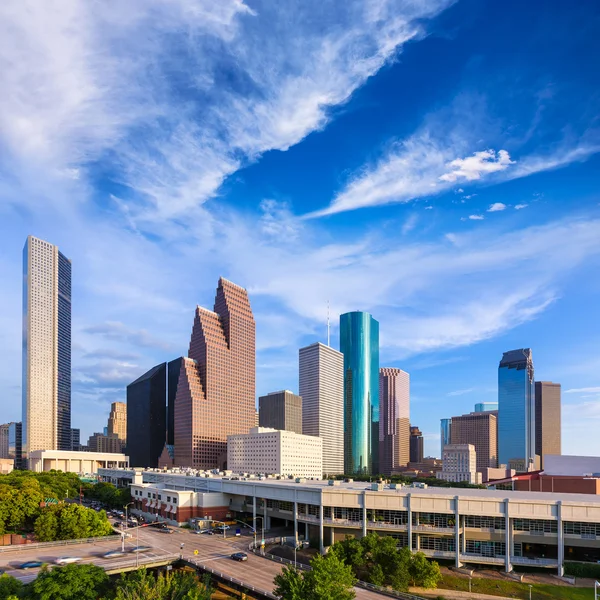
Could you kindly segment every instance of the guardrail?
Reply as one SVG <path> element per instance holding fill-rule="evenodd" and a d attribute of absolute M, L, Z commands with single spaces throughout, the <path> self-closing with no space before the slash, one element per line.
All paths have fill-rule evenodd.
<path fill-rule="evenodd" d="M 266 598 L 274 600 L 280 600 L 273 593 L 256 587 L 218 571 L 207 566 L 201 562 L 187 558 L 183 561 L 191 564 L 205 572 L 209 573 L 219 579 L 251 592 L 257 593 Z"/>
<path fill-rule="evenodd" d="M 57 546 L 75 545 L 79 544 L 92 543 L 114 540 L 115 541 L 120 541 L 120 533 L 119 535 L 115 535 L 90 538 L 83 538 L 71 540 L 62 540 L 46 542 L 38 542 L 21 544 L 17 544 L 5 546 L 0 546 L 0 553 L 50 547 Z M 124 534 L 128 537 L 131 537 L 130 534 Z"/>

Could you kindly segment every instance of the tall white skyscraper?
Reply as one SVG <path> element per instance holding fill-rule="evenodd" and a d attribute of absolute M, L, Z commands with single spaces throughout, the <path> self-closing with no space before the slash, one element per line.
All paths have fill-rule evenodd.
<path fill-rule="evenodd" d="M 23 458 L 27 458 L 32 450 L 71 450 L 71 263 L 54 245 L 29 235 L 24 248 L 23 273 L 23 311 L 22 436 Z"/>
<path fill-rule="evenodd" d="M 343 388 L 344 384 L 343 363 L 343 354 L 321 343 L 316 343 L 299 350 L 299 393 L 302 398 L 302 427 L 304 435 L 319 436 L 323 441 L 323 473 L 328 474 L 342 474 L 344 470 L 344 426 L 343 421 L 344 399 Z"/>

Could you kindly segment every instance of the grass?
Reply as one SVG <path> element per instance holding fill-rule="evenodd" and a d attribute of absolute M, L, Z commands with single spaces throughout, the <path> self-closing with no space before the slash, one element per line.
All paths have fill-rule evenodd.
<path fill-rule="evenodd" d="M 471 582 L 471 591 L 485 594 L 502 596 L 524 600 L 529 600 L 529 584 L 514 581 L 477 578 L 473 578 Z M 591 600 L 594 596 L 593 588 L 579 588 L 568 586 L 558 586 L 546 584 L 532 584 L 532 600 Z M 443 589 L 469 591 L 469 582 L 467 578 L 463 578 L 445 575 L 438 586 L 439 594 L 443 597 Z"/>

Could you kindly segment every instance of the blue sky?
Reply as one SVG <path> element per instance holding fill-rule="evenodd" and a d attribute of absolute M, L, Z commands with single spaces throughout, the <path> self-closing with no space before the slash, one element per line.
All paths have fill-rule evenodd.
<path fill-rule="evenodd" d="M 0 5 L 0 393 L 3 421 L 20 418 L 21 250 L 28 233 L 55 243 L 73 262 L 73 424 L 86 436 L 105 425 L 110 402 L 125 399 L 125 385 L 155 364 L 186 353 L 196 304 L 211 307 L 220 274 L 249 289 L 257 323 L 257 393 L 298 386 L 297 353 L 300 346 L 325 338 L 328 299 L 333 317 L 349 310 L 368 310 L 380 321 L 382 366 L 398 366 L 411 374 L 411 420 L 426 433 L 426 453 L 439 454 L 439 419 L 469 411 L 476 402 L 495 400 L 498 363 L 504 350 L 532 347 L 537 378 L 563 384 L 563 453 L 597 455 L 600 420 L 600 192 L 600 39 L 600 5 L 546 1 L 485 3 L 474 0 L 353 1 L 153 0 L 126 3 L 73 1 L 52 3 L 22 0 Z M 337 318 L 333 318 L 333 344 L 337 346 Z"/>

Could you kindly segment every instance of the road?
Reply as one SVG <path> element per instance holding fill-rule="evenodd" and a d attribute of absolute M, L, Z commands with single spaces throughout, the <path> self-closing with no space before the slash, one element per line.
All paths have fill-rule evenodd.
<path fill-rule="evenodd" d="M 274 577 L 282 568 L 280 564 L 254 555 L 248 552 L 248 546 L 252 539 L 248 534 L 238 538 L 228 532 L 228 537 L 224 539 L 221 535 L 199 535 L 184 529 L 174 529 L 171 535 L 154 528 L 144 527 L 136 530 L 129 530 L 133 537 L 126 539 L 126 549 L 136 546 L 136 533 L 139 538 L 139 544 L 151 546 L 152 550 L 140 555 L 140 559 L 158 559 L 181 554 L 185 557 L 262 590 L 272 591 Z M 39 569 L 21 570 L 14 568 L 21 563 L 34 560 L 50 563 L 63 556 L 77 556 L 83 559 L 79 564 L 96 564 L 107 569 L 118 566 L 135 564 L 135 555 L 129 555 L 125 558 L 106 560 L 101 555 L 111 550 L 121 549 L 121 540 L 115 536 L 115 540 L 75 545 L 46 547 L 42 549 L 33 548 L 0 553 L 0 569 L 24 582 L 28 582 L 36 578 Z M 358 600 L 381 600 L 382 596 L 356 587 Z M 231 560 L 230 554 L 241 550 L 248 554 L 248 562 L 238 562 Z"/>

